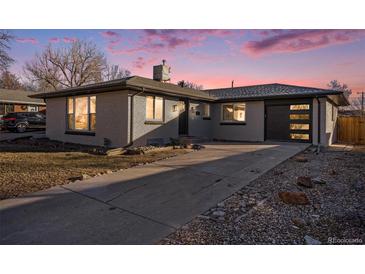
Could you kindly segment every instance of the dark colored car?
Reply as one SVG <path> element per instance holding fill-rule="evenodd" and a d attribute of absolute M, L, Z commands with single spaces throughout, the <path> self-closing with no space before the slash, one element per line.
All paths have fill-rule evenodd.
<path fill-rule="evenodd" d="M 9 113 L 5 115 L 1 118 L 3 123 L 2 127 L 10 131 L 23 132 L 24 132 L 28 129 L 45 129 L 46 121 L 46 116 L 43 114 L 39 112 L 15 112 L 13 113 Z"/>

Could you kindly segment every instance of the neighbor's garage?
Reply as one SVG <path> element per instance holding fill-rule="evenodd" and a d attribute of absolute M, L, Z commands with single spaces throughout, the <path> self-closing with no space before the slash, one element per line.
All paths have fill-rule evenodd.
<path fill-rule="evenodd" d="M 305 99 L 301 100 L 265 100 L 265 140 L 282 141 L 312 142 L 312 99 Z"/>

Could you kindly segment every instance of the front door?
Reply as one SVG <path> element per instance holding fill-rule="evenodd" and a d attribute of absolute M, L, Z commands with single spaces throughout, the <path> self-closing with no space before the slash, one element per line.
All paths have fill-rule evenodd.
<path fill-rule="evenodd" d="M 179 121 L 178 119 L 179 125 L 179 135 L 188 135 L 188 122 L 189 100 L 187 99 L 182 99 L 184 100 L 180 100 L 178 105 L 179 117 Z"/>
<path fill-rule="evenodd" d="M 285 141 L 289 139 L 289 105 L 279 105 L 277 106 L 267 106 L 266 111 L 266 136 L 268 140 L 272 140 Z"/>

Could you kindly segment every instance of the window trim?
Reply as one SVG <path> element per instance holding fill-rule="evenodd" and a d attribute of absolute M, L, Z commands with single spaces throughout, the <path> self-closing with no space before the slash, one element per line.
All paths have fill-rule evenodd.
<path fill-rule="evenodd" d="M 96 110 L 96 105 L 95 108 L 95 113 L 90 113 L 90 104 L 91 100 L 90 99 L 91 97 L 95 97 L 95 105 L 97 104 L 96 101 L 96 95 L 81 95 L 79 96 L 67 96 L 66 99 L 66 127 L 65 134 L 82 135 L 87 135 L 94 136 L 96 131 L 96 127 L 95 125 L 95 129 L 91 129 L 91 114 L 95 114 L 95 120 L 97 111 Z M 76 107 L 75 109 L 76 103 L 76 98 L 81 98 L 86 96 L 87 100 L 87 125 L 88 129 L 76 129 L 75 126 L 75 113 Z M 70 128 L 69 123 L 69 115 L 71 114 L 73 117 L 73 128 Z M 69 99 L 72 99 L 72 104 L 73 112 L 69 113 L 69 105 L 68 103 Z"/>
<path fill-rule="evenodd" d="M 246 102 L 234 102 L 230 103 L 225 103 L 221 104 L 221 125 L 232 125 L 236 124 L 241 125 L 245 125 L 246 123 Z M 241 105 L 243 104 L 245 108 L 244 114 L 245 112 L 245 116 L 243 121 L 235 120 L 225 120 L 224 117 L 224 106 L 228 105 L 232 105 L 233 109 L 233 113 L 234 113 L 235 105 Z"/>
<path fill-rule="evenodd" d="M 203 111 L 202 111 L 203 113 L 202 118 L 205 120 L 210 120 L 211 118 L 211 107 L 209 103 L 203 103 Z M 205 110 L 206 105 L 208 108 L 208 115 L 206 115 Z"/>
<path fill-rule="evenodd" d="M 146 98 L 145 103 L 145 124 L 160 124 L 164 123 L 165 117 L 165 98 L 161 96 L 149 95 L 148 95 L 144 98 Z M 147 97 L 152 97 L 153 99 L 153 119 L 148 119 L 147 116 Z M 156 98 L 161 98 L 162 100 L 162 112 L 161 119 L 156 119 Z"/>

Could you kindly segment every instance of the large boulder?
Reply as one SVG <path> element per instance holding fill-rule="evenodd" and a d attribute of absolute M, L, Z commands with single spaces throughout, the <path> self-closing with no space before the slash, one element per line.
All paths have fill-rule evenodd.
<path fill-rule="evenodd" d="M 311 178 L 307 176 L 301 176 L 297 177 L 297 184 L 300 186 L 308 188 L 312 188 L 313 186 L 313 184 Z"/>
<path fill-rule="evenodd" d="M 287 204 L 300 205 L 306 205 L 310 204 L 310 202 L 307 196 L 304 192 L 279 192 L 278 196 L 283 202 Z"/>

